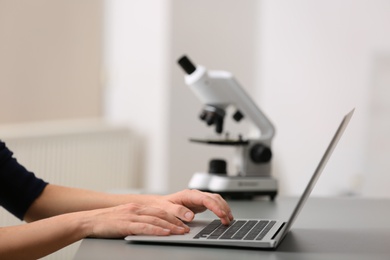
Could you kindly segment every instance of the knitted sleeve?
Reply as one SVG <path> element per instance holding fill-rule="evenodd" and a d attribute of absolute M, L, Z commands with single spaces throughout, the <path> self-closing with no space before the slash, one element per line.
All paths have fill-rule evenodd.
<path fill-rule="evenodd" d="M 48 183 L 37 177 L 31 172 L 21 165 L 18 162 L 13 156 L 13 154 L 6 146 L 4 142 L 0 141 L 0 205 L 20 219 L 23 220 L 24 216 L 28 209 L 34 201 L 42 192 Z"/>

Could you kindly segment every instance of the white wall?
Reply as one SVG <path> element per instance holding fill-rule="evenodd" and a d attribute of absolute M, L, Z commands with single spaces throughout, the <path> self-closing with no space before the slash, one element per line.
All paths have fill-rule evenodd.
<path fill-rule="evenodd" d="M 386 94 L 387 57 L 390 51 L 389 1 L 311 1 L 307 0 L 293 1 L 159 1 L 116 1 L 106 1 L 108 12 L 106 46 L 107 82 L 106 117 L 115 120 L 125 122 L 138 131 L 144 143 L 143 157 L 140 163 L 140 173 L 145 176 L 143 185 L 148 189 L 160 191 L 181 189 L 186 187 L 189 179 L 195 171 L 206 170 L 208 160 L 215 155 L 231 156 L 231 151 L 191 144 L 186 140 L 191 136 L 210 136 L 214 132 L 204 126 L 197 118 L 202 105 L 183 83 L 183 74 L 176 64 L 176 59 L 185 52 L 196 62 L 213 69 L 231 70 L 275 124 L 277 132 L 274 143 L 274 173 L 280 180 L 282 194 L 299 194 L 306 183 L 343 115 L 355 106 L 355 115 L 338 147 L 314 193 L 320 195 L 358 193 L 371 196 L 390 196 L 385 187 L 379 192 L 376 184 L 388 180 L 379 173 L 374 173 L 370 166 L 378 150 L 377 139 L 369 139 L 367 134 L 372 130 L 370 126 L 383 120 L 389 114 L 382 114 L 373 122 L 372 102 Z M 388 167 L 385 159 L 381 159 L 381 169 Z"/>
<path fill-rule="evenodd" d="M 389 100 L 390 94 L 390 52 L 387 52 L 387 55 L 377 55 L 373 60 L 373 68 L 372 73 L 373 81 L 370 90 L 369 102 L 370 106 L 369 111 L 367 138 L 365 161 L 366 162 L 364 184 L 362 191 L 362 193 L 375 196 L 390 197 L 388 187 L 390 181 L 390 177 L 389 173 L 390 167 L 389 157 L 390 153 L 390 140 L 389 136 L 390 130 L 390 122 L 389 118 L 390 112 L 390 104 Z"/>
<path fill-rule="evenodd" d="M 169 1 L 143 0 L 135 1 L 116 0 L 105 2 L 105 17 L 106 15 L 104 46 L 105 79 L 106 85 L 104 101 L 105 117 L 111 121 L 127 124 L 138 136 L 139 146 L 139 153 L 137 169 L 143 180 L 140 185 L 157 192 L 165 190 L 168 181 L 167 156 L 167 145 L 168 117 L 167 113 L 169 100 L 168 87 L 169 70 L 167 66 L 167 46 L 169 42 Z"/>
<path fill-rule="evenodd" d="M 374 159 L 380 152 L 378 145 L 367 148 L 369 133 L 375 125 L 371 123 L 371 98 L 372 94 L 390 96 L 388 91 L 372 93 L 375 77 L 375 69 L 378 57 L 388 56 L 390 52 L 390 1 L 317 1 L 301 0 L 299 1 L 262 1 L 259 23 L 261 27 L 259 33 L 261 51 L 259 58 L 261 64 L 259 78 L 262 87 L 260 93 L 261 102 L 268 110 L 278 129 L 275 145 L 277 172 L 283 184 L 283 192 L 296 194 L 300 192 L 309 175 L 313 170 L 342 115 L 356 106 L 354 118 L 335 152 L 315 193 L 324 194 L 362 193 L 366 195 L 376 196 L 380 194 L 390 196 L 384 184 L 381 191 L 374 188 L 367 190 L 365 186 L 370 179 L 377 179 L 376 184 L 388 180 L 372 169 L 369 158 Z M 387 140 L 387 136 L 382 132 L 377 138 Z M 382 120 L 388 121 L 388 114 L 382 114 Z M 386 73 L 390 73 L 388 65 Z"/>

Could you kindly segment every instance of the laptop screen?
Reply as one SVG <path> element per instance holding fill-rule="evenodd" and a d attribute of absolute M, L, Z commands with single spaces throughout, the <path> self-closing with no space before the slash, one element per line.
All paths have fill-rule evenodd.
<path fill-rule="evenodd" d="M 309 196 L 321 174 L 332 153 L 345 130 L 353 114 L 355 109 L 352 109 L 349 113 L 345 115 L 338 128 L 326 150 L 313 175 L 310 180 L 305 189 L 297 204 L 288 221 L 282 237 L 289 231 L 292 225 L 303 206 Z"/>

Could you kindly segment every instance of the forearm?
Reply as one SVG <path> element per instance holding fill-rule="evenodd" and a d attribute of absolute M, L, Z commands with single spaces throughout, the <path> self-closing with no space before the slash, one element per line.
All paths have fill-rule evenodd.
<path fill-rule="evenodd" d="M 190 229 L 173 215 L 168 213 L 163 210 L 133 203 L 113 207 L 64 214 L 53 217 L 18 226 L 0 228 L 0 259 L 36 259 L 49 254 L 74 242 L 87 237 L 116 238 L 122 238 L 128 235 L 144 234 L 147 235 L 159 235 L 184 234 Z"/>
<path fill-rule="evenodd" d="M 6 227 L 0 228 L 0 259 L 37 259 L 54 252 L 83 238 L 89 235 L 91 228 L 86 218 L 78 217 L 83 213 L 73 213 L 37 221 L 33 223 L 16 226 Z"/>
<path fill-rule="evenodd" d="M 30 207 L 25 216 L 25 220 L 29 222 L 66 213 L 104 208 L 111 207 L 123 204 L 131 203 L 146 204 L 151 203 L 152 199 L 154 196 L 126 194 L 121 195 L 117 194 L 112 194 L 82 189 L 72 188 L 54 185 L 48 185 L 43 192 Z"/>
<path fill-rule="evenodd" d="M 186 190 L 172 194 L 163 196 L 159 195 L 131 194 L 111 194 L 86 190 L 65 187 L 53 185 L 48 185 L 43 192 L 30 207 L 25 216 L 25 221 L 34 221 L 40 219 L 67 213 L 105 208 L 131 203 L 162 209 L 167 212 L 174 215 L 178 218 L 187 221 L 193 221 L 194 214 L 202 212 L 207 209 L 213 211 L 221 220 L 225 224 L 229 224 L 233 217 L 227 203 L 219 195 L 204 193 L 194 190 Z"/>

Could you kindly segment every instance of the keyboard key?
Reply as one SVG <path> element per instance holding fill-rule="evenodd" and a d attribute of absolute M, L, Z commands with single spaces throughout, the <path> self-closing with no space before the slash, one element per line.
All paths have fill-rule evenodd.
<path fill-rule="evenodd" d="M 270 221 L 260 220 L 255 226 L 248 234 L 245 238 L 244 236 L 244 240 L 254 240 L 265 227 L 269 222 Z"/>
<path fill-rule="evenodd" d="M 228 230 L 219 238 L 221 239 L 231 239 L 234 234 L 248 221 L 239 220 L 241 221 L 237 221 L 232 225 L 230 225 Z"/>
<path fill-rule="evenodd" d="M 255 226 L 258 221 L 252 220 L 248 221 L 247 221 L 243 227 L 231 238 L 233 239 L 241 239 Z"/>
<path fill-rule="evenodd" d="M 196 239 L 207 237 L 209 235 L 217 228 L 222 224 L 220 220 L 214 220 L 204 228 L 196 235 L 193 237 Z"/>
<path fill-rule="evenodd" d="M 209 239 L 217 239 L 228 229 L 235 223 L 234 219 L 229 226 L 221 225 L 216 229 L 215 230 L 208 238 Z"/>
<path fill-rule="evenodd" d="M 262 240 L 264 237 L 270 230 L 274 225 L 277 222 L 275 221 L 271 221 L 261 233 L 256 239 L 257 240 Z"/>

